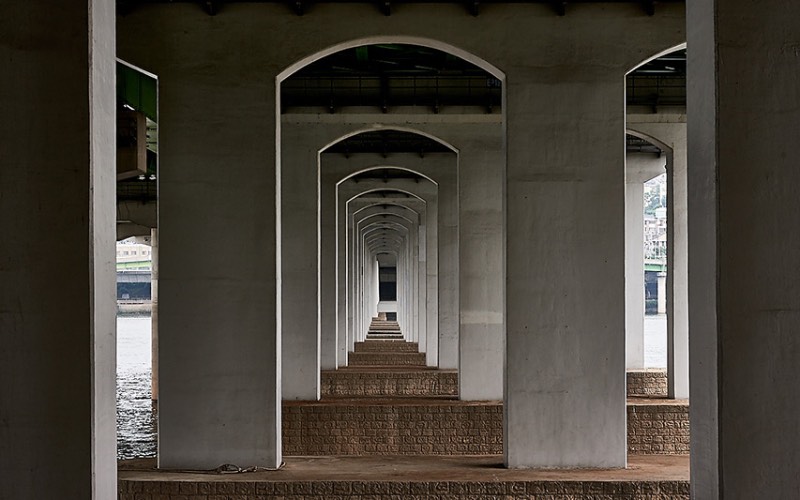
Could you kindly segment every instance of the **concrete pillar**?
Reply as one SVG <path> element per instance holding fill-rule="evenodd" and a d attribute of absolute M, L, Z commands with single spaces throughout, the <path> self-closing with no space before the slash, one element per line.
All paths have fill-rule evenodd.
<path fill-rule="evenodd" d="M 158 401 L 158 276 L 159 272 L 158 249 L 158 228 L 152 228 L 150 237 L 151 251 L 151 354 L 151 386 L 152 400 Z"/>
<path fill-rule="evenodd" d="M 437 285 L 438 307 L 438 367 L 442 369 L 457 369 L 459 365 L 459 246 L 459 229 L 458 182 L 455 168 L 440 168 L 437 176 L 439 201 L 438 206 L 437 236 L 438 254 L 436 274 L 438 278 Z M 444 155 L 443 161 L 434 163 L 456 163 L 455 155 Z"/>
<path fill-rule="evenodd" d="M 0 19 L 0 74 L 0 105 L 5 119 L 0 124 L 0 149 L 3 157 L 0 173 L 0 299 L 0 330 L 3 340 L 0 359 L 0 499 L 78 498 L 103 500 L 117 497 L 115 410 L 115 176 L 115 4 L 93 0 L 80 4 L 32 0 L 4 2 Z"/>
<path fill-rule="evenodd" d="M 669 157 L 668 172 L 668 208 L 667 293 L 668 301 L 666 305 L 668 324 L 667 332 L 668 366 L 668 397 L 680 399 L 688 398 L 690 394 L 689 365 L 689 348 L 688 261 L 688 198 L 687 185 L 686 138 L 685 128 L 681 127 L 672 144 L 672 152 Z"/>
<path fill-rule="evenodd" d="M 283 359 L 292 359 L 291 363 L 282 364 L 282 396 L 284 400 L 318 400 L 320 396 L 320 356 L 321 358 L 318 290 L 319 282 L 318 250 L 318 182 L 314 179 L 318 168 L 318 154 L 315 141 L 308 139 L 308 131 L 293 126 L 281 131 L 281 170 L 280 223 L 282 248 L 281 259 L 281 342 Z M 331 367 L 330 359 L 326 357 L 326 367 Z"/>
<path fill-rule="evenodd" d="M 638 179 L 631 179 L 626 175 L 625 194 L 625 251 L 626 269 L 625 273 L 626 283 L 626 369 L 644 369 L 644 322 L 645 306 L 644 231 L 644 184 Z"/>
<path fill-rule="evenodd" d="M 503 398 L 503 370 L 505 350 L 504 299 L 505 291 L 504 284 L 505 268 L 503 199 L 505 167 L 503 152 L 503 139 L 499 124 L 490 124 L 482 130 L 473 128 L 464 140 L 460 141 L 459 166 L 459 270 L 460 330 L 459 391 L 461 400 L 498 400 Z"/>
<path fill-rule="evenodd" d="M 507 319 L 504 459 L 509 467 L 625 467 L 626 454 L 624 223 L 624 93 L 621 89 L 622 75 L 601 71 L 593 65 L 575 66 L 568 73 L 559 64 L 554 68 L 519 68 L 507 75 L 506 92 L 507 172 L 506 239 L 506 303 Z"/>
<path fill-rule="evenodd" d="M 668 299 L 667 288 L 667 272 L 659 272 L 657 275 L 657 314 L 667 314 L 667 303 Z"/>
<path fill-rule="evenodd" d="M 276 467 L 281 463 L 280 311 L 278 307 L 276 262 L 281 263 L 280 243 L 276 231 L 276 203 L 280 196 L 275 168 L 277 155 L 276 102 L 264 96 L 276 96 L 275 77 L 252 78 L 253 56 L 225 57 L 226 45 L 242 43 L 229 37 L 245 36 L 244 31 L 222 27 L 209 31 L 203 27 L 203 13 L 178 5 L 177 10 L 135 11 L 126 16 L 119 49 L 120 57 L 159 76 L 159 155 L 162 168 L 159 174 L 159 328 L 170 334 L 159 337 L 159 468 L 213 469 L 224 463 Z M 152 25 L 166 21 L 172 33 L 181 33 L 181 41 L 165 50 Z M 220 47 L 213 69 L 197 64 L 197 47 Z M 259 57 L 261 75 L 278 75 L 282 62 Z"/>
<path fill-rule="evenodd" d="M 800 369 L 800 296 L 798 290 L 800 233 L 797 229 L 800 218 L 800 170 L 793 150 L 800 127 L 800 95 L 797 91 L 800 20 L 800 2 L 730 0 L 723 2 L 687 2 L 688 57 L 688 106 L 689 238 L 689 319 L 691 331 L 691 485 L 693 498 L 795 498 L 800 490 L 798 417 L 800 401 L 796 396 Z"/>
<path fill-rule="evenodd" d="M 645 298 L 644 281 L 645 277 L 644 236 L 644 183 L 665 172 L 666 156 L 658 156 L 651 154 L 627 154 L 625 169 L 625 252 L 626 304 L 626 369 L 644 369 L 644 326 Z"/>

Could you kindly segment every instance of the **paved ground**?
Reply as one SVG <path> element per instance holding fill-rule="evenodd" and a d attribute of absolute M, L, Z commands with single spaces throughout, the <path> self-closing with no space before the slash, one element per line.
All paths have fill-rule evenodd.
<path fill-rule="evenodd" d="M 120 461 L 119 479 L 169 481 L 349 481 L 529 481 L 689 481 L 689 456 L 638 455 L 629 457 L 628 469 L 530 470 L 502 468 L 502 456 L 461 457 L 400 456 L 382 457 L 285 457 L 285 466 L 280 471 L 263 471 L 239 474 L 221 474 L 162 471 L 155 470 L 155 459 L 145 459 Z M 243 467 L 250 464 L 237 464 Z"/>

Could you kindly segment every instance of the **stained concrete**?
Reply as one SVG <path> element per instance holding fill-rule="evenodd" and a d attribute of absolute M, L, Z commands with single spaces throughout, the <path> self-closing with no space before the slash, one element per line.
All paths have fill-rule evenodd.
<path fill-rule="evenodd" d="M 800 434 L 797 429 L 800 400 L 796 397 L 800 368 L 800 292 L 798 288 L 800 236 L 800 199 L 795 192 L 800 180 L 794 148 L 800 128 L 800 74 L 797 70 L 800 53 L 800 4 L 795 2 L 730 0 L 725 2 L 688 2 L 688 80 L 689 264 L 689 313 L 692 386 L 692 494 L 697 498 L 795 498 L 800 490 Z"/>
<path fill-rule="evenodd" d="M 115 41 L 114 8 L 111 2 L 91 0 L 80 4 L 42 1 L 2 2 L 0 21 L 0 108 L 4 117 L 0 125 L 0 307 L 0 381 L 0 499 L 78 498 L 103 500 L 116 497 L 115 366 L 115 162 Z"/>

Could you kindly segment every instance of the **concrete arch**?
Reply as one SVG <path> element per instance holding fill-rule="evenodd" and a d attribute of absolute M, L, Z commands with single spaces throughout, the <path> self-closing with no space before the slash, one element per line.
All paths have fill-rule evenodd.
<path fill-rule="evenodd" d="M 346 202 L 349 203 L 367 195 L 373 193 L 388 191 L 389 192 L 396 192 L 406 194 L 412 197 L 424 202 L 425 200 L 420 196 L 407 190 L 396 188 L 372 188 L 374 189 L 369 189 L 362 192 L 349 198 Z"/>
<path fill-rule="evenodd" d="M 398 131 L 411 133 L 425 137 L 441 144 L 455 153 L 459 152 L 458 148 L 437 136 L 427 132 L 411 127 L 392 125 L 374 124 L 371 126 L 354 130 L 328 143 L 319 150 L 319 153 L 324 153 L 328 149 L 338 143 L 360 134 L 377 131 Z"/>
<path fill-rule="evenodd" d="M 686 41 L 681 43 L 670 47 L 660 51 L 649 57 L 641 61 L 630 68 L 626 73 L 626 75 L 641 66 L 648 63 L 653 60 L 676 51 L 681 50 L 687 47 Z"/>
<path fill-rule="evenodd" d="M 398 170 L 413 173 L 429 181 L 433 184 L 438 186 L 440 184 L 428 176 L 410 168 L 391 165 L 375 165 L 377 166 L 361 169 L 350 174 L 337 182 L 337 186 L 343 182 L 351 179 L 360 174 L 372 171 L 385 169 L 392 170 Z"/>
<path fill-rule="evenodd" d="M 634 126 L 628 125 L 626 128 L 626 133 L 647 141 L 668 152 L 668 154 L 672 154 L 673 148 L 657 138 L 650 134 L 637 130 Z"/>
<path fill-rule="evenodd" d="M 415 215 L 415 219 L 418 219 L 418 213 L 409 207 L 407 207 L 404 211 L 401 205 L 391 205 L 391 207 L 383 207 L 378 203 L 375 204 L 356 209 L 352 214 L 357 215 L 369 211 L 369 214 L 364 215 L 374 215 L 390 214 L 404 219 L 411 223 L 415 222 L 417 221 L 410 218 L 406 215 L 406 212 L 411 212 Z"/>
<path fill-rule="evenodd" d="M 302 68 L 329 55 L 351 48 L 368 45 L 397 43 L 427 47 L 449 53 L 475 65 L 486 71 L 499 80 L 505 82 L 505 73 L 487 61 L 467 51 L 448 43 L 429 38 L 399 35 L 389 35 L 385 36 L 373 36 L 356 39 L 336 44 L 299 60 L 282 71 L 275 77 L 278 84 Z"/>

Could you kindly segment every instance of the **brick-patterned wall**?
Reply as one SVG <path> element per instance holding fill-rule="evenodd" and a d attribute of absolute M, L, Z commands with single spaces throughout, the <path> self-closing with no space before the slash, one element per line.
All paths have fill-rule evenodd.
<path fill-rule="evenodd" d="M 395 353 L 371 352 L 353 352 L 348 355 L 348 364 L 351 366 L 367 366 L 371 365 L 398 366 L 425 366 L 426 362 L 426 356 L 424 353 L 404 352 Z"/>
<path fill-rule="evenodd" d="M 500 403 L 484 404 L 404 404 L 400 405 L 328 404 L 283 404 L 283 442 L 285 455 L 406 455 L 410 454 L 429 455 L 477 455 L 502 453 L 502 407 Z"/>
<path fill-rule="evenodd" d="M 458 375 L 456 371 L 429 371 L 421 370 L 405 372 L 401 371 L 355 371 L 338 370 L 334 371 L 323 371 L 321 375 L 321 391 L 323 396 L 411 396 L 458 395 Z"/>
<path fill-rule="evenodd" d="M 627 372 L 627 392 L 628 396 L 667 397 L 667 372 L 664 370 L 636 370 Z"/>
<path fill-rule="evenodd" d="M 467 404 L 460 402 L 425 404 L 325 404 L 285 402 L 283 408 L 283 432 L 284 454 L 288 456 L 329 455 L 463 455 L 502 454 L 502 403 Z M 688 403 L 628 404 L 628 452 L 632 454 L 689 454 L 689 408 Z"/>
<path fill-rule="evenodd" d="M 580 498 L 590 498 L 596 500 L 689 500 L 689 481 L 683 481 L 425 481 L 218 481 L 189 482 L 185 481 L 139 481 L 120 479 L 119 484 L 119 500 L 246 500 L 280 498 L 301 498 L 305 500 L 406 500 L 440 499 L 533 498 L 547 500 L 561 500 Z"/>
<path fill-rule="evenodd" d="M 690 445 L 689 410 L 688 402 L 671 404 L 644 404 L 628 405 L 627 411 L 628 419 L 628 449 L 630 454 L 688 454 Z"/>
<path fill-rule="evenodd" d="M 394 341 L 389 340 L 385 341 L 376 341 L 356 342 L 354 347 L 356 352 L 387 352 L 391 351 L 396 352 L 419 352 L 418 343 L 414 342 Z"/>

